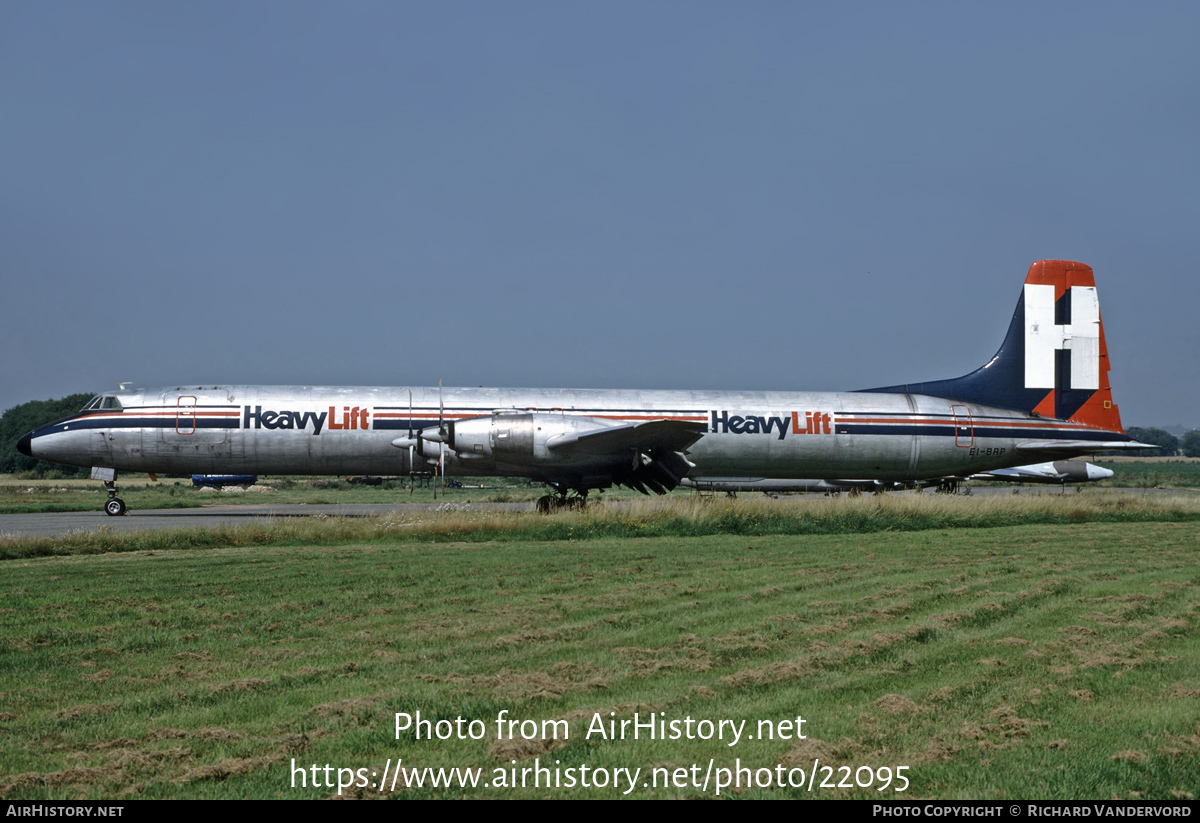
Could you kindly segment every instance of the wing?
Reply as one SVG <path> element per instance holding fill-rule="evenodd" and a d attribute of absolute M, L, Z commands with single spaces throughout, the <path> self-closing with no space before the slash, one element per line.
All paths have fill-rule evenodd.
<path fill-rule="evenodd" d="M 653 420 L 582 432 L 564 433 L 547 440 L 547 448 L 565 455 L 601 455 L 635 449 L 643 451 L 664 450 L 682 452 L 699 440 L 706 431 L 706 425 L 687 421 L 667 420 Z"/>
<path fill-rule="evenodd" d="M 686 456 L 686 450 L 703 436 L 707 429 L 706 425 L 688 421 L 654 420 L 583 431 L 564 433 L 551 438 L 546 443 L 547 449 L 566 457 L 598 460 L 611 466 L 613 482 L 629 486 L 645 494 L 650 490 L 661 495 L 674 489 L 694 465 Z"/>
<path fill-rule="evenodd" d="M 686 458 L 687 449 L 707 432 L 706 423 L 662 419 L 619 424 L 609 419 L 539 412 L 510 414 L 498 412 L 488 416 L 451 421 L 443 427 L 423 429 L 417 437 L 417 452 L 423 454 L 426 442 L 447 445 L 460 460 L 484 461 L 476 464 L 509 473 L 520 472 L 532 478 L 575 489 L 605 488 L 615 483 L 661 494 L 674 489 L 694 465 Z M 412 448 L 412 440 L 397 438 L 392 445 L 402 448 Z"/>

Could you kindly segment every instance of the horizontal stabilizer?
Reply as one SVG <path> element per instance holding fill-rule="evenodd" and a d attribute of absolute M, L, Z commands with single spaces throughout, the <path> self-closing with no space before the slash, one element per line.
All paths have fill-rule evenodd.
<path fill-rule="evenodd" d="M 1024 441 L 1016 444 L 1016 450 L 1021 453 L 1047 458 L 1067 458 L 1078 455 L 1112 451 L 1137 451 L 1160 448 L 1159 446 L 1131 441 L 1054 440 L 1053 440 L 1044 440 L 1040 441 Z"/>

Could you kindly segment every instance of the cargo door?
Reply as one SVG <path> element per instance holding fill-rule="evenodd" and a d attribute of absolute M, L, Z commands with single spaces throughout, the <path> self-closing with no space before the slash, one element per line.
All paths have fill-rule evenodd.
<path fill-rule="evenodd" d="M 192 393 L 185 389 L 163 393 L 161 397 L 161 405 L 155 421 L 158 428 L 158 443 L 172 452 L 185 452 L 210 454 L 228 452 L 230 422 L 237 420 L 236 407 L 229 404 L 228 394 L 223 391 L 215 392 L 209 389 Z"/>
<path fill-rule="evenodd" d="M 954 419 L 955 445 L 960 448 L 968 448 L 972 446 L 974 441 L 973 420 L 969 408 L 963 405 L 952 405 L 951 408 Z"/>
<path fill-rule="evenodd" d="M 177 398 L 175 420 L 175 433 L 179 435 L 190 436 L 194 435 L 196 431 L 196 396 L 181 396 Z"/>

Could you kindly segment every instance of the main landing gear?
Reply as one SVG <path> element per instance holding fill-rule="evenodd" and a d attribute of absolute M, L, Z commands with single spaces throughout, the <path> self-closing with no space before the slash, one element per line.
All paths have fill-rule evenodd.
<path fill-rule="evenodd" d="M 548 514 L 561 510 L 576 510 L 581 511 L 586 508 L 587 496 L 587 490 L 574 490 L 552 485 L 556 493 L 544 495 L 536 501 L 536 511 L 540 514 Z"/>
<path fill-rule="evenodd" d="M 938 484 L 936 491 L 936 493 L 958 495 L 960 490 L 960 481 L 956 479 L 947 479 Z"/>

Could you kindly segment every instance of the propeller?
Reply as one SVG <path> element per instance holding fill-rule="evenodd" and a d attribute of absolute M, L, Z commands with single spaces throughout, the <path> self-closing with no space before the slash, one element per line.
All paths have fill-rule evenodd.
<path fill-rule="evenodd" d="M 451 441 L 452 448 L 454 425 L 453 421 L 447 423 L 445 417 L 442 378 L 439 378 L 439 407 L 437 432 L 422 430 L 418 431 L 414 427 L 414 405 L 413 390 L 409 388 L 409 414 L 407 438 L 398 438 L 391 443 L 396 447 L 408 447 L 410 471 L 415 473 L 416 457 L 420 457 L 428 463 L 433 462 L 433 455 L 427 453 L 426 448 L 430 443 L 438 442 L 437 460 L 434 464 L 434 475 L 436 479 L 439 470 L 444 484 L 447 440 Z"/>
<path fill-rule="evenodd" d="M 416 445 L 413 441 L 415 436 L 413 430 L 413 397 L 412 390 L 410 387 L 409 392 L 409 411 L 408 434 L 409 445 L 408 446 L 410 475 L 415 473 L 415 457 Z M 410 476 L 410 494 L 412 484 Z"/>
<path fill-rule="evenodd" d="M 439 377 L 438 389 L 439 397 L 438 435 L 437 439 L 438 445 L 438 462 L 435 468 L 435 479 L 436 477 L 440 468 L 441 480 L 440 485 L 444 487 L 445 473 L 445 443 L 447 432 L 444 416 L 443 378 Z M 438 484 L 435 483 L 434 498 L 436 501 L 436 491 Z"/>

